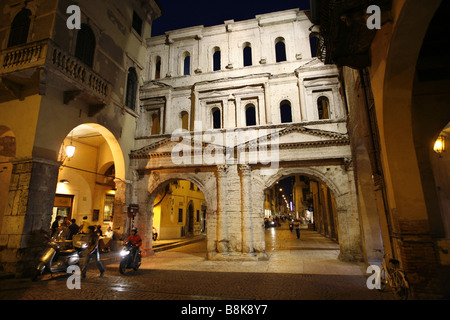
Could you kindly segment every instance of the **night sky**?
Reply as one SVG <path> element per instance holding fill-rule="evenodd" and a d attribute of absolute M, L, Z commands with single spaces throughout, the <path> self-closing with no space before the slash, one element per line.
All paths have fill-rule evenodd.
<path fill-rule="evenodd" d="M 153 22 L 152 36 L 161 35 L 168 31 L 194 26 L 202 25 L 206 27 L 223 24 L 225 20 L 241 21 L 255 18 L 255 15 L 296 8 L 308 11 L 310 0 L 225 0 L 221 1 L 215 0 L 193 0 L 189 1 L 183 0 L 157 0 L 163 11 L 162 16 Z"/>

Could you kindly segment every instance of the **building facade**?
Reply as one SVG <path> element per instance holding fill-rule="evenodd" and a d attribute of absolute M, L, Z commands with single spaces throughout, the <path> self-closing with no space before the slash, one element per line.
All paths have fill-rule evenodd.
<path fill-rule="evenodd" d="M 30 1 L 2 1 L 0 17 L 0 189 L 0 258 L 2 271 L 24 274 L 33 267 L 45 241 L 53 215 L 69 216 L 79 224 L 85 215 L 93 224 L 106 226 L 113 225 L 115 233 L 120 237 L 127 226 L 127 205 L 132 177 L 128 155 L 134 147 L 138 88 L 142 80 L 146 54 L 145 38 L 151 35 L 151 22 L 161 14 L 160 9 L 154 1 L 99 1 L 34 0 Z M 73 155 L 66 152 L 68 145 L 76 148 Z M 78 22 L 80 28 L 68 28 Z"/>
<path fill-rule="evenodd" d="M 347 114 L 336 67 L 324 64 L 311 53 L 311 22 L 305 12 L 295 9 L 256 16 L 255 19 L 237 22 L 230 20 L 221 25 L 209 27 L 197 26 L 173 31 L 147 40 L 148 49 L 146 59 L 145 81 L 140 90 L 135 150 L 130 155 L 132 168 L 136 170 L 131 201 L 140 209 L 135 222 L 148 235 L 154 219 L 154 204 L 158 194 L 171 182 L 184 179 L 194 183 L 204 194 L 206 206 L 206 228 L 208 255 L 210 259 L 266 259 L 264 225 L 266 190 L 271 189 L 278 181 L 290 176 L 307 177 L 319 183 L 314 194 L 321 193 L 330 205 L 322 206 L 324 220 L 317 219 L 319 229 L 331 218 L 341 249 L 341 258 L 345 260 L 360 260 L 364 258 L 362 247 L 349 137 L 346 126 Z M 145 248 L 152 248 L 151 238 L 145 237 Z"/>
<path fill-rule="evenodd" d="M 319 25 L 326 53 L 324 62 L 339 65 L 344 83 L 349 112 L 349 128 L 356 170 L 359 206 L 363 225 L 372 225 L 375 220 L 380 221 L 385 254 L 400 261 L 400 266 L 405 272 L 413 292 L 418 297 L 448 297 L 450 256 L 449 251 L 449 176 L 450 164 L 445 144 L 448 136 L 448 125 L 450 120 L 448 90 L 450 70 L 449 63 L 448 41 L 450 5 L 445 1 L 392 1 L 371 1 L 380 8 L 380 29 L 368 29 L 366 22 L 368 1 L 335 1 L 315 2 L 317 6 L 314 23 Z"/>

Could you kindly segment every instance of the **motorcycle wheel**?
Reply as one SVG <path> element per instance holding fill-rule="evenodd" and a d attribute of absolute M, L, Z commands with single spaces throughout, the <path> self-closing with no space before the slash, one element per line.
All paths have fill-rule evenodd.
<path fill-rule="evenodd" d="M 133 268 L 134 271 L 137 271 L 139 268 L 141 264 L 141 257 L 139 254 L 139 258 L 138 256 L 135 266 Z"/>
<path fill-rule="evenodd" d="M 40 280 L 42 277 L 45 269 L 45 265 L 39 265 L 33 277 L 32 276 L 32 281 L 35 281 L 33 282 Z"/>
<path fill-rule="evenodd" d="M 119 272 L 122 274 L 124 274 L 126 270 L 127 263 L 127 259 L 125 259 L 121 261 L 119 267 Z"/>

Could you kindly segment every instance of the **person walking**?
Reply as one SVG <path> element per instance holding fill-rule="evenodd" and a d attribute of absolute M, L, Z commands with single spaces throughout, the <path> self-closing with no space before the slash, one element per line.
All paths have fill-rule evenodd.
<path fill-rule="evenodd" d="M 296 230 L 297 239 L 300 239 L 300 221 L 297 219 L 294 224 L 295 232 Z"/>
<path fill-rule="evenodd" d="M 102 263 L 101 263 L 99 251 L 98 246 L 99 238 L 95 231 L 95 226 L 89 226 L 88 229 L 89 231 L 87 239 L 88 244 L 88 248 L 80 253 L 81 258 L 82 262 L 82 270 L 81 275 L 84 280 L 86 277 L 86 272 L 90 261 L 94 258 L 96 261 L 97 266 L 100 272 L 100 277 L 102 277 L 105 271 Z"/>

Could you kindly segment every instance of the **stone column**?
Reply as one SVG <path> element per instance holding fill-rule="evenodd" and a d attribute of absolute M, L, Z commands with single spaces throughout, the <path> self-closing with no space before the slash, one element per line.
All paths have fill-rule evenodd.
<path fill-rule="evenodd" d="M 242 235 L 242 252 L 245 254 L 253 252 L 252 237 L 252 231 L 251 218 L 252 212 L 251 189 L 251 166 L 246 164 L 238 166 L 241 174 L 241 213 Z"/>
<path fill-rule="evenodd" d="M 123 235 L 126 231 L 126 225 L 125 225 L 127 213 L 126 202 L 126 182 L 119 179 L 114 179 L 116 190 L 114 199 L 113 216 L 113 230 L 115 234 L 119 239 L 123 237 Z"/>
<path fill-rule="evenodd" d="M 0 240 L 0 260 L 3 271 L 14 273 L 19 276 L 30 275 L 41 251 L 46 242 L 46 237 L 50 230 L 51 220 L 60 163 L 44 159 L 27 159 L 22 161 L 14 162 L 10 181 L 7 204 L 4 214 Z"/>
<path fill-rule="evenodd" d="M 217 251 L 220 253 L 227 253 L 229 244 L 228 234 L 227 215 L 226 205 L 227 201 L 227 181 L 228 165 L 218 165 L 217 168 L 217 193 L 218 191 L 217 200 Z"/>

